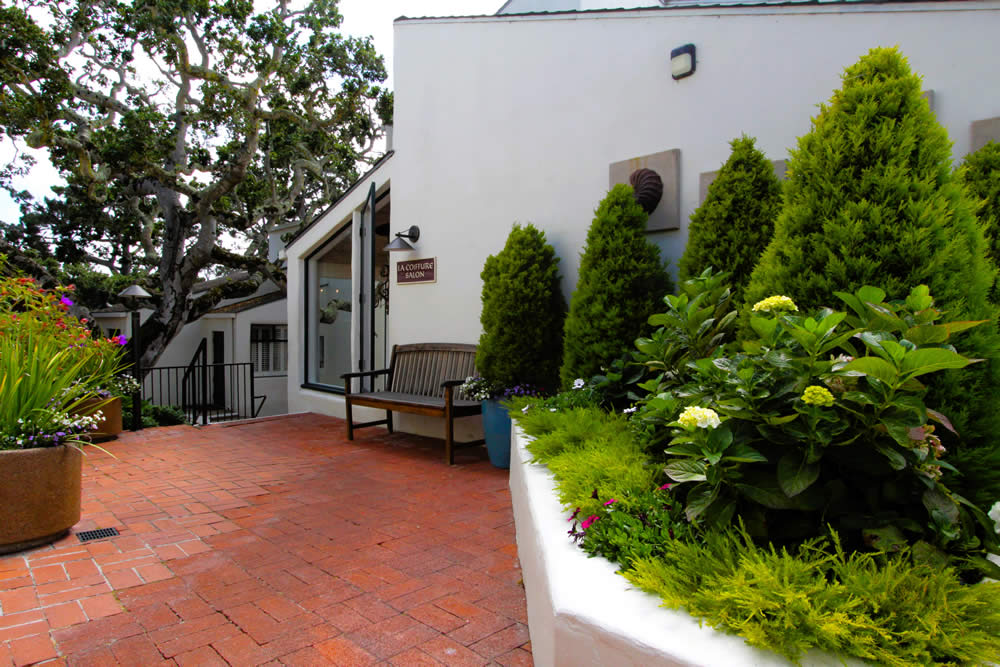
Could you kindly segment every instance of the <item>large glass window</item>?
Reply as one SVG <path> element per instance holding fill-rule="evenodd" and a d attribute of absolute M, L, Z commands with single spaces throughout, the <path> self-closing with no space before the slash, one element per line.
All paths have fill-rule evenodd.
<path fill-rule="evenodd" d="M 309 264 L 309 301 L 308 306 L 309 350 L 307 374 L 308 382 L 333 388 L 343 389 L 342 375 L 352 371 L 352 272 L 351 265 L 352 253 L 351 226 L 349 225 L 317 253 Z"/>

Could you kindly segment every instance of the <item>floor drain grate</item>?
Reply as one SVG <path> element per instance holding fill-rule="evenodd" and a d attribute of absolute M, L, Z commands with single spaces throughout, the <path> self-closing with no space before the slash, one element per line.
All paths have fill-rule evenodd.
<path fill-rule="evenodd" d="M 109 537 L 118 536 L 119 534 L 118 530 L 114 528 L 106 528 L 104 529 L 100 529 L 80 532 L 76 534 L 80 542 L 86 542 Z"/>

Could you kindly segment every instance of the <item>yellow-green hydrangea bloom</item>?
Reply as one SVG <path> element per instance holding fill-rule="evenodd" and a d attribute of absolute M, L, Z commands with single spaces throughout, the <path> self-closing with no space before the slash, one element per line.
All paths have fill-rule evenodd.
<path fill-rule="evenodd" d="M 789 296 L 775 295 L 762 300 L 756 303 L 752 308 L 752 312 L 768 312 L 778 310 L 798 311 L 797 307 Z"/>
<path fill-rule="evenodd" d="M 835 400 L 833 394 L 826 388 L 818 385 L 814 385 L 806 388 L 801 398 L 805 404 L 816 405 L 823 407 L 830 407 L 834 405 Z"/>
<path fill-rule="evenodd" d="M 685 427 L 690 429 L 697 427 L 714 429 L 720 425 L 721 421 L 717 413 L 713 410 L 707 408 L 697 407 L 686 407 L 677 420 Z"/>

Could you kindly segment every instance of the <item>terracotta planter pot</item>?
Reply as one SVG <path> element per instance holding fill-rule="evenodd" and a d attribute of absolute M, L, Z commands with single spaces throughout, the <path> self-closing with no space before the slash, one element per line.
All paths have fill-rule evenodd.
<path fill-rule="evenodd" d="M 82 453 L 75 447 L 63 445 L 55 447 L 0 451 L 0 554 L 21 550 L 53 541 L 64 535 L 81 517 L 81 501 Z"/>
<path fill-rule="evenodd" d="M 97 430 L 90 434 L 93 441 L 102 441 L 116 438 L 123 431 L 122 412 L 122 400 L 119 396 L 110 399 L 94 398 L 84 401 L 77 413 L 81 415 L 89 415 L 101 409 L 103 420 L 99 422 Z"/>

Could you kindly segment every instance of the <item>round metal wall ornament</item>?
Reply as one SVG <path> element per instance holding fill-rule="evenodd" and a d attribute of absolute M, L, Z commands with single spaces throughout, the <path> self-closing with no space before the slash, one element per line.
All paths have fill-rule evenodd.
<path fill-rule="evenodd" d="M 661 200 L 663 193 L 663 183 L 661 178 L 653 169 L 641 168 L 632 172 L 628 179 L 634 190 L 634 197 L 647 214 L 652 214 Z"/>

